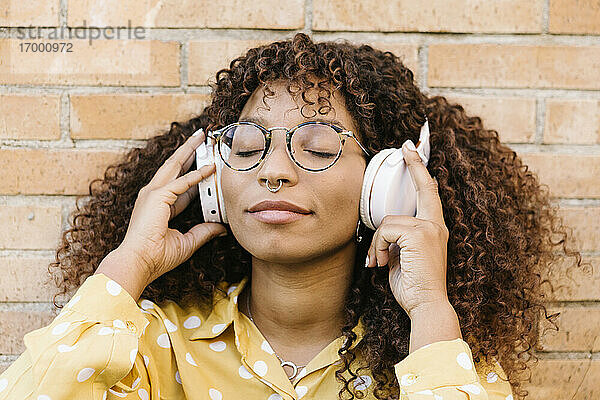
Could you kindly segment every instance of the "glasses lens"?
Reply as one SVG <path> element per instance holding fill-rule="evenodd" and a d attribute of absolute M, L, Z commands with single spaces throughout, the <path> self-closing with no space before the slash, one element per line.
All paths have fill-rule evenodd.
<path fill-rule="evenodd" d="M 265 139 L 263 134 L 259 129 L 252 125 L 244 124 L 235 125 L 224 131 L 220 141 L 220 150 L 223 160 L 232 167 L 238 169 L 247 169 L 257 164 L 265 148 Z"/>
<path fill-rule="evenodd" d="M 293 135 L 291 144 L 292 154 L 297 163 L 304 168 L 317 170 L 329 167 L 334 163 L 341 150 L 341 143 L 339 135 L 332 127 L 322 124 L 307 124 L 297 129 Z M 233 168 L 238 169 L 250 169 L 259 163 L 260 158 L 264 151 L 266 144 L 264 135 L 260 129 L 251 124 L 240 124 L 232 126 L 224 131 L 220 141 L 219 147 L 223 160 Z"/>
<path fill-rule="evenodd" d="M 333 164 L 341 149 L 341 143 L 339 135 L 332 127 L 322 124 L 307 124 L 297 129 L 293 135 L 291 144 L 293 157 L 302 167 L 309 169 L 318 169 L 325 168 Z"/>

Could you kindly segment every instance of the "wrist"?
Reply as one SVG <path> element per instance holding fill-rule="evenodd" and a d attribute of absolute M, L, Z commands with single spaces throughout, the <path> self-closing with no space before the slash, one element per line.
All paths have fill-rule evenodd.
<path fill-rule="evenodd" d="M 409 315 L 411 320 L 411 328 L 409 350 L 409 354 L 424 346 L 438 341 L 453 340 L 458 338 L 463 339 L 457 314 L 449 301 L 444 300 L 437 301 L 426 303 L 414 308 Z"/>
<path fill-rule="evenodd" d="M 119 284 L 128 292 L 136 302 L 150 281 L 138 266 L 136 258 L 129 254 L 115 250 L 112 250 L 101 262 L 93 275 L 102 273 Z"/>
<path fill-rule="evenodd" d="M 136 272 L 147 284 L 151 283 L 154 279 L 151 273 L 152 268 L 150 268 L 149 264 L 144 260 L 142 256 L 135 251 L 130 250 L 121 246 L 119 246 L 110 253 L 108 254 L 120 262 L 125 261 L 131 270 Z"/>
<path fill-rule="evenodd" d="M 454 309 L 447 297 L 438 298 L 440 299 L 424 302 L 412 308 L 408 313 L 409 318 L 412 320 L 416 318 L 428 317 L 437 313 L 450 311 L 454 312 Z"/>

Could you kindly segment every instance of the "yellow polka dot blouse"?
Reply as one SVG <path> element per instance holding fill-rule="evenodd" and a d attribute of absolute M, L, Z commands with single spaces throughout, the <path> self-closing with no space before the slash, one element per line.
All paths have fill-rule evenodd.
<path fill-rule="evenodd" d="M 237 309 L 237 299 L 249 277 L 235 283 L 221 282 L 212 305 L 184 304 L 167 301 L 159 305 L 142 298 L 137 302 L 115 281 L 101 273 L 89 276 L 51 324 L 24 335 L 25 352 L 0 375 L 0 400 L 34 400 L 115 399 L 220 400 L 337 399 L 341 384 L 335 379 L 335 370 L 340 369 L 338 351 L 345 337 L 341 336 L 325 347 L 291 382 L 268 342 L 254 324 Z M 416 350 L 393 367 L 401 390 L 400 399 L 461 400 L 471 399 L 512 400 L 511 387 L 502 368 L 497 362 L 492 366 L 474 365 L 470 348 L 464 340 L 457 339 L 432 343 Z M 350 383 L 351 387 L 364 393 L 363 399 L 376 399 L 372 391 L 375 385 L 373 378 L 367 372 Z M 361 320 L 353 330 L 358 336 L 352 348 L 362 339 L 363 327 Z M 363 353 L 355 349 L 358 358 Z M 346 370 L 345 379 L 351 378 Z"/>

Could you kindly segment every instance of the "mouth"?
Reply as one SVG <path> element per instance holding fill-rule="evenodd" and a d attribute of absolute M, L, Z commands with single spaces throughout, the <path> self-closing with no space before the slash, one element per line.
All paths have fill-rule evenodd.
<path fill-rule="evenodd" d="M 313 213 L 301 213 L 285 210 L 281 210 L 267 209 L 269 210 L 264 210 L 252 212 L 248 213 L 259 221 L 264 223 L 271 224 L 285 224 L 293 222 L 309 216 Z"/>

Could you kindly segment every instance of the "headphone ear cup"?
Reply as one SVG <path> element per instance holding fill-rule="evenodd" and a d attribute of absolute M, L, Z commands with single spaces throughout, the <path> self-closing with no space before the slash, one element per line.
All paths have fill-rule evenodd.
<path fill-rule="evenodd" d="M 362 187 L 361 192 L 361 196 L 359 204 L 359 213 L 360 219 L 364 225 L 371 229 L 373 229 L 369 222 L 368 207 L 368 203 L 367 194 L 365 194 L 370 186 L 368 177 L 370 162 L 366 169 L 364 174 Z"/>
<path fill-rule="evenodd" d="M 227 223 L 226 216 L 223 217 L 224 206 L 221 187 L 220 183 L 222 166 L 221 160 L 218 154 L 215 154 L 214 147 L 212 143 L 212 139 L 208 138 L 204 143 L 200 144 L 196 150 L 196 163 L 197 169 L 207 165 L 215 164 L 215 172 L 211 174 L 204 179 L 198 182 L 198 198 L 205 222 L 212 222 L 223 223 L 223 219 Z"/>
<path fill-rule="evenodd" d="M 224 167 L 224 163 L 216 150 L 215 159 L 215 166 L 216 170 L 215 171 L 217 191 L 218 196 L 217 201 L 218 199 L 219 215 L 220 217 L 218 222 L 228 224 L 228 220 L 226 212 L 225 207 L 222 188 L 221 183 L 222 175 L 222 171 Z"/>
<path fill-rule="evenodd" d="M 366 225 L 373 230 L 377 229 L 386 215 L 402 215 L 415 216 L 417 195 L 415 186 L 403 158 L 402 149 L 389 148 L 381 151 L 375 156 L 365 172 L 361 197 L 361 218 Z"/>
<path fill-rule="evenodd" d="M 388 148 L 380 151 L 370 160 L 364 174 L 359 210 L 361 221 L 369 228 L 373 230 L 377 229 L 386 214 L 416 216 L 417 208 L 417 194 L 415 185 L 405 163 L 401 148 Z M 428 120 L 425 115 L 425 123 L 421 128 L 417 150 L 426 167 L 430 156 L 430 145 L 429 140 L 430 134 Z"/>
<path fill-rule="evenodd" d="M 370 160 L 364 173 L 359 210 L 361 220 L 370 230 L 376 230 L 377 228 L 373 220 L 372 209 L 373 211 L 374 197 L 378 195 L 374 190 L 375 177 L 383 162 L 389 153 L 394 151 L 394 149 L 384 149 L 379 152 Z"/>

